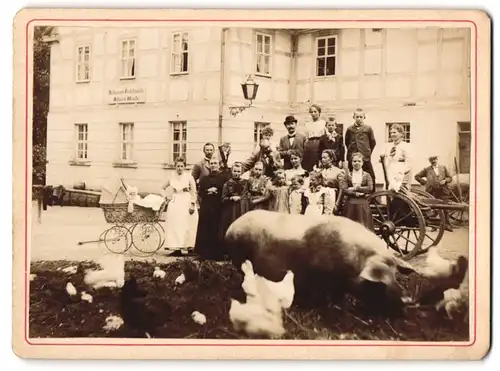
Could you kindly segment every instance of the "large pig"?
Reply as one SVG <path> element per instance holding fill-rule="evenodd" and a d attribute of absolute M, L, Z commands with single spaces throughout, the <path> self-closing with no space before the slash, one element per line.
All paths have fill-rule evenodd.
<path fill-rule="evenodd" d="M 244 261 L 248 259 L 253 263 L 255 273 L 275 282 L 282 280 L 288 269 L 295 273 L 296 302 L 301 300 L 312 305 L 314 299 L 311 295 L 322 297 L 335 292 L 341 297 L 348 291 L 359 297 L 371 310 L 388 314 L 400 313 L 403 306 L 402 290 L 395 280 L 396 271 L 406 274 L 413 272 L 414 268 L 409 264 L 398 258 L 387 247 L 384 241 L 362 225 L 349 219 L 338 216 L 324 216 L 312 218 L 301 215 L 287 214 L 260 210 L 256 210 L 244 214 L 231 225 L 225 236 L 225 248 L 232 263 L 239 269 Z"/>

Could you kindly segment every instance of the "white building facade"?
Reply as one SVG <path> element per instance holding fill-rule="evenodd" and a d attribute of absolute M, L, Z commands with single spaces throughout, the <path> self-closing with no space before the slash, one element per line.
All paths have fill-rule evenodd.
<path fill-rule="evenodd" d="M 343 131 L 352 124 L 353 110 L 361 106 L 366 112 L 366 123 L 373 127 L 377 143 L 372 159 L 379 184 L 384 179 L 378 158 L 388 140 L 388 124 L 401 122 L 407 130 L 406 139 L 414 148 L 414 172 L 428 165 L 427 156 L 438 155 L 443 163 L 454 169 L 454 157 L 459 161 L 460 172 L 468 173 L 470 157 L 470 32 L 468 28 L 370 29 L 323 29 L 313 30 L 230 28 L 211 27 L 197 28 L 72 28 L 58 28 L 59 41 L 52 44 L 50 94 L 47 147 L 47 184 L 71 185 L 83 181 L 91 188 L 98 188 L 112 176 L 118 174 L 144 191 L 154 191 L 168 178 L 174 158 L 180 154 L 186 156 L 189 167 L 203 158 L 202 148 L 205 142 L 230 142 L 232 147 L 231 161 L 244 160 L 255 146 L 261 128 L 269 124 L 275 131 L 275 142 L 286 132 L 282 123 L 286 115 L 294 114 L 302 126 L 309 117 L 308 108 L 312 102 L 322 106 L 322 117 L 335 116 Z M 240 85 L 249 73 L 260 86 L 253 106 L 233 117 L 229 113 L 230 106 L 246 106 Z"/>

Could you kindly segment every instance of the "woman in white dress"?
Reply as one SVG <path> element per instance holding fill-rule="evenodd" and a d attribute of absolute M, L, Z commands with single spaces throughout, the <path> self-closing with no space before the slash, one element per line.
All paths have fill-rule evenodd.
<path fill-rule="evenodd" d="M 166 192 L 167 196 L 170 200 L 167 207 L 166 215 L 165 242 L 164 246 L 166 250 L 175 250 L 170 256 L 179 256 L 188 253 L 195 245 L 198 217 L 196 202 L 197 198 L 195 181 L 191 174 L 185 170 L 186 166 L 186 162 L 182 157 L 175 159 L 175 172 L 172 176 L 166 183 L 163 188 Z"/>
<path fill-rule="evenodd" d="M 411 165 L 412 153 L 410 144 L 403 140 L 404 130 L 400 124 L 393 124 L 390 128 L 390 133 L 391 143 L 388 143 L 386 147 L 385 153 L 382 157 L 386 167 L 389 183 L 389 188 L 397 192 L 400 191 L 406 192 L 411 190 Z"/>
<path fill-rule="evenodd" d="M 318 166 L 320 161 L 321 155 L 319 152 L 319 147 L 320 139 L 325 132 L 326 121 L 320 118 L 322 108 L 315 104 L 310 107 L 309 111 L 312 121 L 306 122 L 305 125 L 305 133 L 307 140 L 305 144 L 302 162 L 302 166 L 306 171 L 311 172 L 314 168 L 314 166 Z"/>

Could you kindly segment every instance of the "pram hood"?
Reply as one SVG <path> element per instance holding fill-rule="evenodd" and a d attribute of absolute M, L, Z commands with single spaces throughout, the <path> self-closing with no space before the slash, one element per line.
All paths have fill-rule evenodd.
<path fill-rule="evenodd" d="M 121 177 L 116 176 L 107 181 L 102 187 L 101 196 L 99 202 L 101 204 L 128 203 L 128 198 L 126 185 Z"/>

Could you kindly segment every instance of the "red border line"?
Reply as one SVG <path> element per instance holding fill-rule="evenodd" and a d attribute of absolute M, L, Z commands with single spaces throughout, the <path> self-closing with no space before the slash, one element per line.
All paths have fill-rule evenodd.
<path fill-rule="evenodd" d="M 293 19 L 277 20 L 264 19 L 260 20 L 228 19 L 107 19 L 97 19 L 67 18 L 63 19 L 51 18 L 39 18 L 28 21 L 26 25 L 26 43 L 25 106 L 25 209 L 24 217 L 25 223 L 25 286 L 24 327 L 24 339 L 27 344 L 34 346 L 137 346 L 234 346 L 267 347 L 271 346 L 288 347 L 304 346 L 315 347 L 336 347 L 340 346 L 373 347 L 389 346 L 394 347 L 469 347 L 474 345 L 476 341 L 477 321 L 477 277 L 476 273 L 477 263 L 477 236 L 474 232 L 474 326 L 472 336 L 472 342 L 467 344 L 449 344 L 408 342 L 388 343 L 383 344 L 366 342 L 356 345 L 338 342 L 313 344 L 309 343 L 294 343 L 278 342 L 261 344 L 257 343 L 192 343 L 188 344 L 156 343 L 151 344 L 143 343 L 139 344 L 125 343 L 32 343 L 28 337 L 28 311 L 29 305 L 28 274 L 29 270 L 28 253 L 28 203 L 28 194 L 29 177 L 28 161 L 29 115 L 28 96 L 29 92 L 28 73 L 29 29 L 30 24 L 35 21 L 42 22 L 120 22 L 124 21 L 131 22 L 217 22 L 250 22 L 255 23 L 282 22 L 286 23 L 291 22 L 301 23 L 306 22 L 317 22 L 321 23 L 330 22 L 372 23 L 381 22 L 404 23 L 416 22 L 463 23 L 471 23 L 474 28 L 475 71 L 474 98 L 474 123 L 475 131 L 474 142 L 475 146 L 474 175 L 475 188 L 474 199 L 474 229 L 477 233 L 477 208 L 476 209 L 477 196 L 477 104 L 478 100 L 477 67 L 478 60 L 477 55 L 478 43 L 477 24 L 471 20 L 437 20 L 429 19 L 425 20 L 409 19 L 382 19 L 372 20 L 323 19 L 297 20 Z"/>

